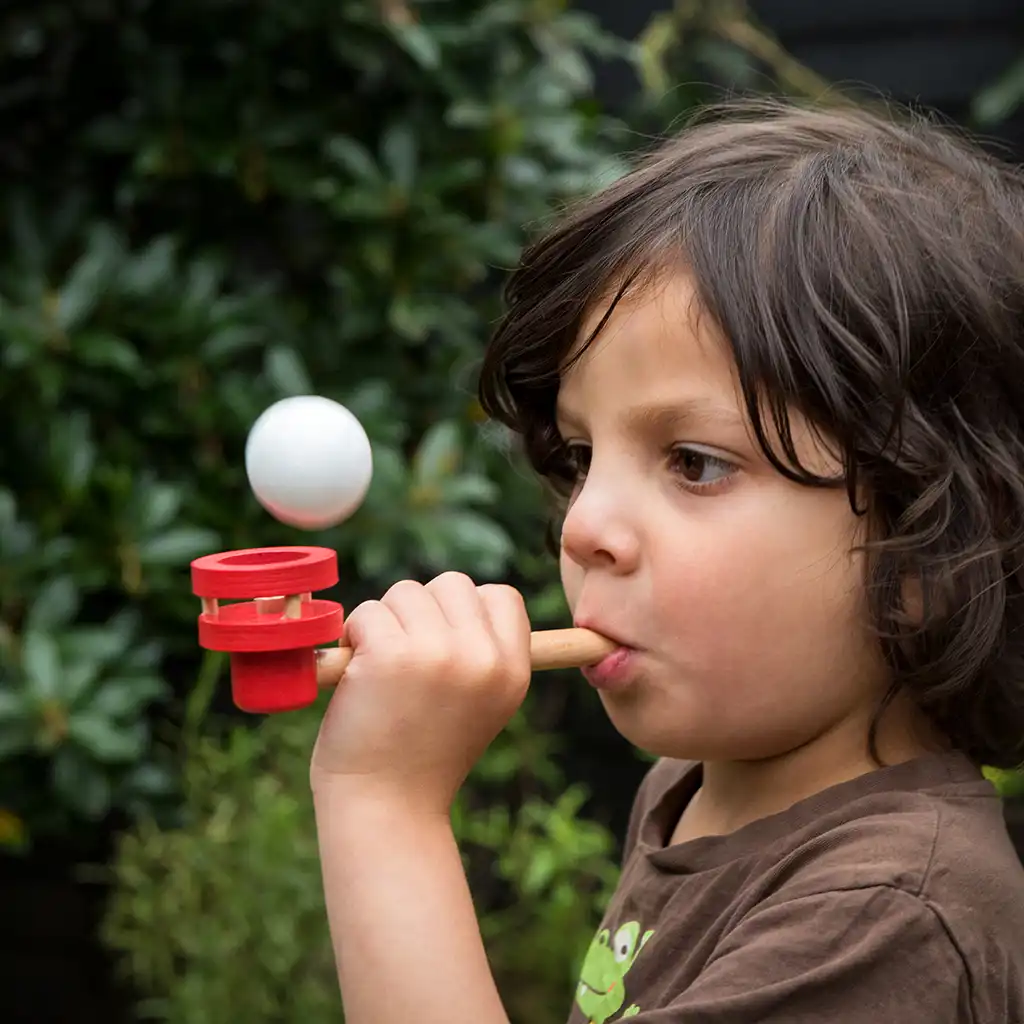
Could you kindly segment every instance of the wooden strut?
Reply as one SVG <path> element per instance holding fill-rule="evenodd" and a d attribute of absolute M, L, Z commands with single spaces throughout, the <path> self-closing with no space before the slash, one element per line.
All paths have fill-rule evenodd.
<path fill-rule="evenodd" d="M 595 632 L 580 628 L 532 631 L 530 641 L 531 666 L 536 671 L 583 667 L 594 664 L 619 647 L 616 643 Z M 326 688 L 337 686 L 353 655 L 352 647 L 342 644 L 337 647 L 323 649 L 320 656 L 319 669 L 319 687 Z"/>

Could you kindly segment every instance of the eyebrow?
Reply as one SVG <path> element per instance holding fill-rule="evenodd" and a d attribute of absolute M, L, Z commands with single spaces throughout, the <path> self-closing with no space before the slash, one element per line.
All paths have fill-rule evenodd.
<path fill-rule="evenodd" d="M 736 409 L 701 398 L 690 398 L 671 402 L 663 402 L 640 406 L 630 409 L 626 416 L 626 423 L 630 428 L 639 432 L 663 430 L 684 425 L 703 425 L 745 429 L 746 421 Z M 584 418 L 558 402 L 555 411 L 555 418 L 558 423 L 581 429 L 585 426 Z"/>

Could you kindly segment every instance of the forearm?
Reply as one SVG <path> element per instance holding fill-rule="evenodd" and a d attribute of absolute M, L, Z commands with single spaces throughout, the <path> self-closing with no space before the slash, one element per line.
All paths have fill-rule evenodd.
<path fill-rule="evenodd" d="M 416 816 L 388 801 L 324 785 L 313 789 L 326 903 L 347 1024 L 508 1024 L 486 957 L 465 873 L 448 818 L 437 816 Z"/>

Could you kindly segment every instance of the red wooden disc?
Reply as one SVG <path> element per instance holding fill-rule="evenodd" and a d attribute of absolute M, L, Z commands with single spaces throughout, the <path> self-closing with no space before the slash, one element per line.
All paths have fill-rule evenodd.
<path fill-rule="evenodd" d="M 337 555 L 334 550 L 322 547 L 292 547 L 242 549 L 203 556 L 191 562 L 192 593 L 202 598 L 239 599 L 308 593 L 333 586 L 339 582 Z"/>
<path fill-rule="evenodd" d="M 343 631 L 344 616 L 342 605 L 332 601 L 315 599 L 302 602 L 300 606 L 301 617 L 293 619 L 260 611 L 255 601 L 221 606 L 215 614 L 201 614 L 198 618 L 198 635 L 200 646 L 213 650 L 233 652 L 268 652 L 321 646 L 339 639 Z"/>

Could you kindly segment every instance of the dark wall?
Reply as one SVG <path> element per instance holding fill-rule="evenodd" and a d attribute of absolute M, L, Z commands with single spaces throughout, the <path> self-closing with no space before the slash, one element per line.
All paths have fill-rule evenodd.
<path fill-rule="evenodd" d="M 1024 3 L 1017 0 L 846 0 L 751 0 L 750 8 L 794 56 L 832 82 L 866 86 L 902 101 L 933 107 L 963 124 L 968 122 L 971 99 L 996 76 L 1024 54 Z M 1019 112 L 991 133 L 1012 145 L 1019 158 L 1024 158 L 1024 112 Z"/>
<path fill-rule="evenodd" d="M 901 101 L 929 106 L 962 123 L 967 123 L 971 98 L 1024 52 L 1024 0 L 750 0 L 749 7 L 760 22 L 799 60 L 830 81 L 849 87 L 862 86 Z M 671 9 L 671 0 L 639 0 L 629 4 L 618 0 L 580 0 L 577 5 L 594 13 L 606 28 L 628 38 L 636 38 L 653 14 Z M 623 100 L 637 88 L 630 70 L 621 64 L 601 68 L 600 81 L 601 92 L 612 104 Z M 1024 110 L 989 134 L 1011 144 L 1019 158 L 1024 160 Z"/>

